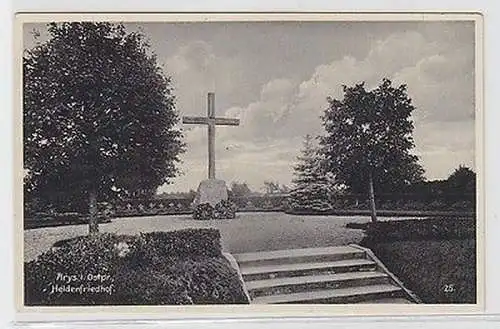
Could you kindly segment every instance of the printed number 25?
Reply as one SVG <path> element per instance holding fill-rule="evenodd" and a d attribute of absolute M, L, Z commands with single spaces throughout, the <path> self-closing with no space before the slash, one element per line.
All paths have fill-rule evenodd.
<path fill-rule="evenodd" d="M 454 284 L 446 284 L 444 287 L 444 292 L 447 293 L 451 293 L 455 291 L 455 289 Z"/>

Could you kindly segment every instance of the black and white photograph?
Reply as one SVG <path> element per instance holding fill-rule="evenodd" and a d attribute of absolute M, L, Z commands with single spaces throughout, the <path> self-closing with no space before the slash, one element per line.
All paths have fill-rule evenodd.
<path fill-rule="evenodd" d="M 40 307 L 151 306 L 241 305 L 334 304 L 384 308 L 389 313 L 398 303 L 410 309 L 426 304 L 482 306 L 482 189 L 480 78 L 479 15 L 446 16 L 379 15 L 286 15 L 267 18 L 241 14 L 189 19 L 179 15 L 135 19 L 127 15 L 90 19 L 77 16 L 19 20 L 22 44 L 19 54 L 19 161 L 22 171 L 18 184 L 22 214 L 19 218 L 20 301 L 24 309 Z"/>

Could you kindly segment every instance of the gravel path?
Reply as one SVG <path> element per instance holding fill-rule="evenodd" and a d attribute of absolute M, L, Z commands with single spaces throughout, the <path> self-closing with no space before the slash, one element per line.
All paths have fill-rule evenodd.
<path fill-rule="evenodd" d="M 100 231 L 124 234 L 136 234 L 140 232 L 163 231 L 177 230 L 187 228 L 216 228 L 221 231 L 223 248 L 227 251 L 235 253 L 268 250 L 343 245 L 350 243 L 359 243 L 363 237 L 363 232 L 359 230 L 348 229 L 344 226 L 350 222 L 364 223 L 369 221 L 369 217 L 315 216 L 297 216 L 280 213 L 239 213 L 234 220 L 194 221 L 189 215 L 181 216 L 164 216 L 121 218 L 114 219 L 109 223 L 100 225 Z M 65 226 L 24 230 L 24 253 L 25 261 L 32 260 L 52 246 L 57 241 L 87 234 L 87 225 L 76 225 L 72 226 Z"/>

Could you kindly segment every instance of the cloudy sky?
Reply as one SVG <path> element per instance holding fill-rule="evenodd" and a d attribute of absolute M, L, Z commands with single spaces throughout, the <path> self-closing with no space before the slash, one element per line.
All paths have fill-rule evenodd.
<path fill-rule="evenodd" d="M 259 22 L 255 23 L 160 23 L 126 24 L 129 30 L 141 30 L 149 39 L 166 74 L 172 76 L 177 98 L 177 108 L 181 115 L 206 115 L 206 94 L 210 91 L 216 92 L 216 115 L 241 119 L 240 127 L 216 127 L 216 176 L 227 181 L 247 182 L 253 189 L 260 190 L 267 179 L 289 185 L 293 175 L 292 167 L 300 149 L 304 134 L 322 134 L 322 129 L 319 117 L 326 108 L 326 96 L 341 97 L 341 84 L 353 84 L 364 80 L 371 89 L 384 77 L 390 78 L 398 84 L 405 83 L 417 109 L 414 113 L 416 152 L 420 157 L 428 179 L 446 178 L 460 163 L 474 168 L 474 24 L 470 22 Z M 184 191 L 197 188 L 199 181 L 207 177 L 207 126 L 183 126 L 187 147 L 181 167 L 183 172 L 170 186 L 161 187 L 160 191 Z M 30 47 L 33 41 L 30 32 L 34 26 L 28 25 L 25 29 L 25 46 Z"/>

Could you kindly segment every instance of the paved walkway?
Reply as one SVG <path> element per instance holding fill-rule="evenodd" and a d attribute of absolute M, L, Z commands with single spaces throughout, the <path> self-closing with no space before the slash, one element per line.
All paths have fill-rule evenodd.
<path fill-rule="evenodd" d="M 100 225 L 100 231 L 124 234 L 136 234 L 140 232 L 163 231 L 177 230 L 187 228 L 216 228 L 221 230 L 223 249 L 232 253 L 237 253 L 257 251 L 345 245 L 352 243 L 359 243 L 363 237 L 363 232 L 359 230 L 348 229 L 344 226 L 350 222 L 364 223 L 370 221 L 369 217 L 317 216 L 295 216 L 282 213 L 238 213 L 236 219 L 230 220 L 198 221 L 192 220 L 189 215 L 181 216 L 162 216 L 123 218 L 115 219 L 110 223 Z M 57 241 L 87 234 L 87 225 L 75 225 L 24 230 L 24 250 L 25 260 L 30 260 L 48 249 Z"/>

